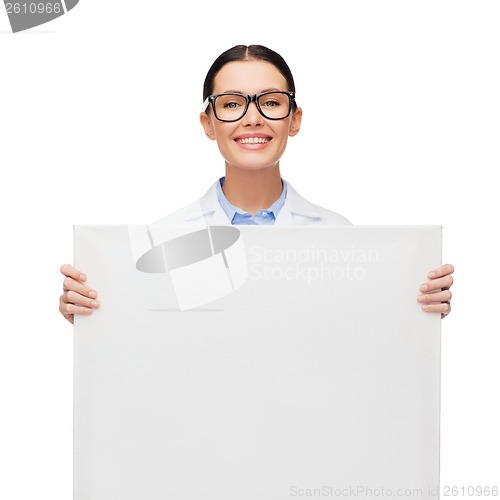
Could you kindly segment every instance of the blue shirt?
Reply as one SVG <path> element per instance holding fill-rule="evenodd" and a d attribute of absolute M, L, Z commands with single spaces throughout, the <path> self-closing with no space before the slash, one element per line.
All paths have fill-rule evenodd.
<path fill-rule="evenodd" d="M 222 186 L 226 178 L 222 176 L 216 186 L 218 200 L 222 208 L 228 217 L 232 224 L 249 225 L 269 225 L 273 224 L 280 210 L 283 206 L 285 202 L 287 191 L 287 183 L 282 179 L 283 190 L 281 195 L 269 208 L 260 210 L 252 217 L 252 214 L 230 204 L 222 190 Z"/>

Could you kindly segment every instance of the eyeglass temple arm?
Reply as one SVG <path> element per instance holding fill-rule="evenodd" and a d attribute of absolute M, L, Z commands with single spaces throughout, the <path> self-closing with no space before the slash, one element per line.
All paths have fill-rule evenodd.
<path fill-rule="evenodd" d="M 205 112 L 210 103 L 210 97 L 211 96 L 207 97 L 203 103 L 203 110 L 201 111 Z"/>

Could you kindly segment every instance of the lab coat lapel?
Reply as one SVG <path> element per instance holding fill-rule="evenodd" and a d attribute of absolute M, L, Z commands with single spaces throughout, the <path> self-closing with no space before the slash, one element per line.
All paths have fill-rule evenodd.
<path fill-rule="evenodd" d="M 286 200 L 284 205 L 283 206 L 280 210 L 274 222 L 274 226 L 281 226 L 294 225 L 294 222 L 288 201 L 289 200 Z"/>
<path fill-rule="evenodd" d="M 214 211 L 212 216 L 210 220 L 210 225 L 231 225 L 231 223 L 227 215 L 222 208 L 220 204 L 217 199 L 217 203 L 214 206 Z"/>
<path fill-rule="evenodd" d="M 192 222 L 200 220 L 204 221 L 208 225 L 232 225 L 217 199 L 217 192 L 216 187 L 218 179 L 208 190 L 203 197 L 199 199 L 194 209 L 190 211 L 185 218 L 185 222 Z"/>
<path fill-rule="evenodd" d="M 275 226 L 292 225 L 296 225 L 302 223 L 294 220 L 294 215 L 301 216 L 299 219 L 312 220 L 321 220 L 321 215 L 315 206 L 298 194 L 292 186 L 287 181 L 287 194 L 285 203 L 279 212 L 274 224 Z"/>

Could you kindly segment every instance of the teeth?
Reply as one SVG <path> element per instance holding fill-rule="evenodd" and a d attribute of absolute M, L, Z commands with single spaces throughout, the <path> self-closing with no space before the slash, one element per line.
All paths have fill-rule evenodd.
<path fill-rule="evenodd" d="M 265 143 L 269 142 L 269 140 L 271 139 L 267 138 L 250 137 L 248 138 L 238 139 L 237 142 L 245 144 L 256 144 Z"/>

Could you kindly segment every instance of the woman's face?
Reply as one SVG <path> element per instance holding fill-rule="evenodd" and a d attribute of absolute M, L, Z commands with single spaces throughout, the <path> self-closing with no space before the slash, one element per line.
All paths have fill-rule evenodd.
<path fill-rule="evenodd" d="M 244 117 L 235 122 L 222 122 L 216 119 L 211 108 L 207 108 L 207 112 L 200 115 L 200 120 L 207 136 L 212 140 L 216 140 L 220 151 L 225 160 L 227 165 L 247 170 L 257 170 L 277 166 L 285 150 L 288 138 L 297 134 L 300 128 L 302 111 L 299 107 L 286 118 L 281 120 L 269 120 L 260 114 L 254 102 L 251 102 Z M 270 63 L 258 60 L 231 62 L 222 67 L 215 77 L 213 94 L 235 92 L 252 95 L 271 90 L 287 91 L 286 80 L 276 67 Z M 265 142 L 253 143 L 246 143 L 242 140 L 248 137 L 259 137 L 264 138 Z"/>

